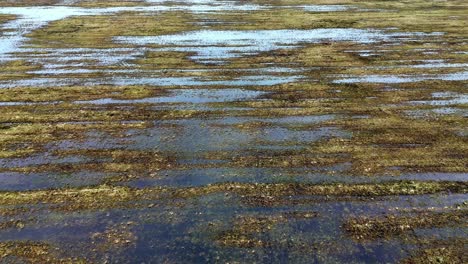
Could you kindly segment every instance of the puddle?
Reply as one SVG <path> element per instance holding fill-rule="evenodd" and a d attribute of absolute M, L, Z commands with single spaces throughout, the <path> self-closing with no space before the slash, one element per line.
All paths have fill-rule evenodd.
<path fill-rule="evenodd" d="M 296 144 L 302 142 L 311 142 L 326 138 L 334 137 L 347 138 L 351 136 L 350 133 L 347 133 L 337 128 L 329 127 L 322 127 L 317 129 L 311 130 L 299 130 L 289 129 L 281 127 L 277 127 L 269 128 L 270 127 L 261 129 L 260 127 L 259 132 L 263 134 L 265 141 L 282 142 L 286 142 L 290 141 Z"/>
<path fill-rule="evenodd" d="M 348 5 L 335 5 L 332 4 L 328 5 L 312 5 L 292 6 L 292 7 L 296 8 L 300 8 L 308 12 L 342 12 L 346 11 L 353 12 L 377 12 L 386 11 L 383 9 L 375 9 L 361 8 L 356 6 Z"/>
<path fill-rule="evenodd" d="M 160 50 L 196 53 L 190 58 L 196 61 L 204 63 L 208 63 L 212 61 L 225 61 L 228 59 L 255 54 L 280 49 L 296 48 L 303 44 L 310 43 L 318 43 L 326 41 L 350 41 L 360 43 L 371 43 L 379 41 L 390 41 L 397 38 L 401 41 L 402 38 L 410 38 L 416 36 L 423 36 L 427 34 L 419 33 L 387 33 L 383 31 L 375 30 L 368 30 L 345 28 L 334 28 L 330 29 L 294 30 L 268 30 L 234 31 L 205 30 L 195 31 L 178 34 L 158 36 L 128 37 L 115 37 L 117 43 L 138 45 L 143 46 L 153 44 L 165 46 L 167 47 Z"/>
<path fill-rule="evenodd" d="M 4 24 L 2 28 L 8 31 L 0 37 L 0 58 L 4 57 L 6 54 L 16 52 L 19 48 L 27 39 L 25 35 L 32 32 L 34 30 L 44 26 L 50 22 L 59 20 L 76 15 L 94 15 L 100 13 L 95 10 L 61 6 L 50 6 L 46 7 L 4 7 L 0 8 L 0 14 L 7 14 L 19 16 L 16 20 L 10 21 Z"/>
<path fill-rule="evenodd" d="M 463 116 L 468 117 L 468 110 L 452 107 L 441 107 L 439 108 L 423 110 L 417 110 L 405 111 L 406 114 L 412 117 L 424 117 L 436 115 L 459 115 Z M 411 103 L 427 104 L 431 104 L 431 102 L 425 101 L 417 101 Z"/>
<path fill-rule="evenodd" d="M 161 103 L 191 103 L 195 104 L 223 102 L 229 102 L 253 99 L 257 98 L 259 96 L 266 94 L 266 92 L 250 90 L 236 89 L 180 89 L 178 90 L 167 90 L 172 94 L 169 96 L 164 96 L 131 100 L 120 100 L 108 98 L 89 101 L 78 101 L 74 103 L 89 104 L 123 104 L 146 103 L 154 104 Z"/>
<path fill-rule="evenodd" d="M 286 76 L 282 77 L 278 76 L 248 76 L 239 79 L 220 81 L 190 77 L 163 77 L 159 78 L 131 77 L 99 78 L 36 78 L 5 81 L 0 81 L 0 88 L 8 88 L 22 86 L 27 87 L 36 86 L 40 87 L 55 86 L 80 85 L 143 85 L 166 86 L 233 86 L 268 86 L 293 82 L 300 79 L 298 76 Z"/>
<path fill-rule="evenodd" d="M 466 68 L 468 67 L 468 63 L 450 63 L 438 62 L 434 62 L 432 63 L 426 63 L 415 65 L 409 66 L 412 68 L 420 68 L 425 69 L 427 68 L 431 69 L 436 68 Z"/>
<path fill-rule="evenodd" d="M 224 125 L 233 125 L 242 124 L 248 122 L 263 122 L 275 125 L 292 125 L 299 124 L 303 125 L 308 124 L 314 124 L 326 121 L 332 120 L 337 116 L 333 115 L 310 115 L 308 116 L 296 116 L 274 117 L 265 117 L 261 118 L 253 117 L 227 117 L 217 120 L 213 120 L 213 122 L 218 123 Z"/>
<path fill-rule="evenodd" d="M 11 21 L 4 25 L 4 29 L 12 30 L 0 38 L 0 61 L 20 59 L 36 64 L 42 65 L 42 69 L 28 72 L 36 77 L 18 80 L 0 81 L 0 87 L 31 86 L 96 85 L 141 85 L 180 86 L 269 86 L 292 82 L 303 78 L 299 73 L 303 70 L 284 67 L 276 67 L 260 69 L 249 69 L 244 71 L 258 72 L 257 75 L 244 76 L 231 80 L 215 80 L 190 77 L 165 77 L 164 72 L 137 69 L 131 61 L 149 51 L 180 51 L 194 54 L 189 57 L 199 63 L 224 64 L 228 59 L 253 55 L 271 50 L 296 48 L 307 43 L 318 43 L 326 41 L 351 41 L 361 43 L 372 43 L 378 41 L 400 41 L 416 37 L 429 36 L 434 34 L 412 33 L 392 33 L 376 30 L 346 29 L 280 30 L 240 31 L 219 31 L 205 30 L 162 36 L 136 37 L 116 37 L 115 42 L 123 44 L 133 44 L 137 47 L 102 49 L 39 49 L 22 47 L 27 41 L 26 34 L 46 25 L 50 22 L 73 16 L 86 16 L 127 11 L 144 12 L 183 11 L 196 12 L 247 11 L 272 7 L 251 5 L 234 1 L 152 1 L 158 5 L 126 7 L 84 8 L 67 6 L 11 7 L 0 9 L 0 13 L 19 15 L 18 19 Z M 350 7 L 341 5 L 317 6 L 302 6 L 311 10 L 339 10 Z M 148 44 L 158 44 L 164 48 L 153 48 L 143 47 Z M 99 78 L 89 78 L 88 74 L 98 74 L 104 76 Z M 108 66 L 117 66 L 121 69 L 109 69 Z M 280 73 L 284 73 L 290 76 L 273 76 Z M 103 66 L 102 69 L 92 69 L 96 66 Z M 75 65 L 64 69 L 63 65 Z M 146 73 L 153 76 L 140 76 Z M 63 75 L 68 77 L 59 78 Z"/>
<path fill-rule="evenodd" d="M 50 76 L 68 74 L 84 74 L 89 73 L 112 74 L 124 74 L 128 76 L 133 74 L 137 75 L 146 74 L 164 74 L 168 72 L 187 73 L 212 72 L 229 72 L 229 71 L 237 73 L 241 72 L 245 72 L 261 74 L 272 73 L 270 74 L 293 73 L 299 73 L 304 70 L 299 68 L 298 69 L 282 67 L 261 68 L 241 69 L 236 69 L 224 70 L 220 68 L 218 69 L 170 69 L 156 70 L 150 69 L 146 70 L 130 68 L 130 64 L 124 65 L 129 68 L 121 69 L 117 70 L 104 68 L 91 69 L 97 65 L 102 66 L 113 65 L 108 60 L 105 62 L 96 62 L 96 64 L 89 64 L 87 65 L 83 63 L 79 65 L 58 64 L 53 58 L 52 60 L 47 62 L 51 64 L 44 65 L 44 69 L 25 72 L 30 74 Z M 115 62 L 119 64 L 125 61 L 134 58 L 126 57 L 119 58 L 114 58 Z M 39 63 L 44 63 L 44 57 L 36 61 Z M 74 60 L 67 58 L 67 59 L 72 64 Z M 64 62 L 61 58 L 59 62 L 63 63 Z M 66 53 L 60 56 L 66 57 Z M 85 59 L 83 57 L 76 60 L 79 60 Z M 33 61 L 30 58 L 29 61 Z"/>
<path fill-rule="evenodd" d="M 61 103 L 57 101 L 52 101 L 50 102 L 0 102 L 0 106 L 13 106 L 30 105 L 43 105 L 50 104 Z"/>
<path fill-rule="evenodd" d="M 37 64 L 43 64 L 43 68 L 48 69 L 53 69 L 66 66 L 69 67 L 83 67 L 87 66 L 89 67 L 104 66 L 117 65 L 122 67 L 127 66 L 131 66 L 126 61 L 134 59 L 139 56 L 142 56 L 148 49 L 120 48 L 108 48 L 104 49 L 84 48 L 65 49 L 61 48 L 57 49 L 39 48 L 20 48 L 15 55 Z"/>
<path fill-rule="evenodd" d="M 392 84 L 403 83 L 418 82 L 430 80 L 458 81 L 463 81 L 468 80 L 468 71 L 461 72 L 453 73 L 434 75 L 420 75 L 416 76 L 404 75 L 369 75 L 361 77 L 355 77 L 343 78 L 332 81 L 334 83 L 394 83 Z"/>
<path fill-rule="evenodd" d="M 426 195 L 410 197 L 385 197 L 374 199 L 335 201 L 325 201 L 320 198 L 308 196 L 290 196 L 291 203 L 286 206 L 256 206 L 243 204 L 235 197 L 224 195 L 205 195 L 200 198 L 176 201 L 176 207 L 173 200 L 153 203 L 151 208 L 144 202 L 139 202 L 126 209 L 117 208 L 100 211 L 88 211 L 79 213 L 43 210 L 31 213 L 31 218 L 37 220 L 21 229 L 5 229 L 1 231 L 0 241 L 20 240 L 25 241 L 45 241 L 68 248 L 67 255 L 85 257 L 90 250 L 88 246 L 94 242 L 94 237 L 104 234 L 111 238 L 130 238 L 130 246 L 123 249 L 110 243 L 105 245 L 115 252 L 95 250 L 91 253 L 95 260 L 106 260 L 115 263 L 131 258 L 134 262 L 156 262 L 162 258 L 172 263 L 191 262 L 191 263 L 212 262 L 219 258 L 232 262 L 280 262 L 284 260 L 295 263 L 306 262 L 312 264 L 318 255 L 323 262 L 389 263 L 401 260 L 416 250 L 410 241 L 393 239 L 359 242 L 348 237 L 342 227 L 348 216 L 381 216 L 389 213 L 389 208 L 409 209 L 418 208 L 442 208 L 466 200 L 466 195 L 443 195 L 437 198 Z M 258 247 L 220 246 L 219 238 L 231 234 L 236 230 L 251 237 L 271 243 L 271 247 L 262 248 Z M 419 239 L 430 238 L 437 234 L 442 234 L 447 239 L 460 236 L 462 229 L 448 226 L 432 230 L 417 230 Z M 314 248 L 315 254 L 303 253 L 304 245 Z M 241 219 L 252 219 L 252 229 L 247 222 L 242 225 Z M 313 217 L 300 217 L 306 213 L 312 213 Z M 268 229 L 263 230 L 263 223 L 268 223 Z M 137 243 L 132 238 L 137 237 Z M 234 229 L 236 222 L 238 229 Z"/>
<path fill-rule="evenodd" d="M 468 104 L 468 94 L 464 94 L 449 92 L 435 92 L 437 93 L 432 93 L 432 97 L 436 100 L 422 101 L 413 101 L 410 103 L 414 104 L 421 105 L 442 106 L 445 106 L 463 104 Z M 451 108 L 439 108 L 439 110 L 433 110 L 437 113 L 441 113 L 446 114 Z M 467 76 L 468 78 L 468 73 Z"/>
<path fill-rule="evenodd" d="M 2 29 L 7 31 L 0 38 L 0 58 L 9 53 L 17 52 L 19 48 L 27 39 L 25 35 L 35 30 L 44 26 L 53 21 L 61 20 L 73 16 L 83 16 L 98 15 L 107 13 L 130 12 L 153 12 L 176 11 L 187 11 L 196 13 L 230 11 L 251 11 L 260 9 L 262 7 L 257 5 L 243 4 L 227 5 L 224 0 L 224 4 L 214 5 L 204 5 L 200 3 L 196 5 L 167 5 L 145 6 L 112 7 L 102 8 L 85 8 L 65 6 L 45 6 L 23 7 L 0 7 L 0 14 L 18 15 L 18 19 L 6 23 L 2 25 Z"/>
<path fill-rule="evenodd" d="M 296 6 L 306 11 L 311 12 L 330 12 L 347 11 L 351 9 L 355 9 L 355 7 L 347 5 L 305 5 L 301 6 Z"/>
<path fill-rule="evenodd" d="M 82 187 L 102 183 L 103 180 L 110 176 L 109 173 L 104 173 L 84 171 L 72 173 L 53 173 L 49 172 L 45 173 L 29 173 L 25 174 L 21 173 L 11 172 L 4 173 L 0 171 L 0 180 L 2 183 L 0 186 L 0 191 L 15 191 L 38 190 L 57 188 Z"/>
<path fill-rule="evenodd" d="M 336 117 L 329 115 L 323 116 L 295 116 L 271 118 L 241 117 L 232 117 L 224 116 L 214 119 L 198 119 L 194 118 L 181 120 L 169 120 L 156 123 L 154 128 L 135 131 L 129 131 L 127 138 L 130 142 L 126 148 L 140 150 L 151 150 L 166 151 L 172 153 L 177 153 L 178 157 L 184 160 L 200 158 L 200 153 L 211 151 L 244 151 L 248 149 L 254 149 L 268 144 L 274 146 L 289 140 L 298 139 L 295 146 L 299 146 L 308 142 L 335 135 L 341 135 L 345 133 L 334 129 L 305 130 L 300 131 L 295 129 L 287 130 L 284 129 L 280 131 L 285 138 L 281 140 L 274 134 L 279 132 L 274 127 L 315 124 L 330 120 Z M 249 130 L 236 129 L 235 125 L 245 124 L 251 122 L 266 122 L 268 127 Z M 287 149 L 287 147 L 280 146 L 280 148 Z"/>
<path fill-rule="evenodd" d="M 201 85 L 216 86 L 220 85 L 223 86 L 269 86 L 293 82 L 300 78 L 296 76 L 245 76 L 243 77 L 231 80 L 218 80 L 220 81 L 191 77 L 184 77 L 162 78 L 112 78 L 109 83 L 116 85 L 145 85 L 168 86 L 203 86 Z"/>
<path fill-rule="evenodd" d="M 253 4 L 249 4 L 242 1 L 228 0 L 218 0 L 220 1 L 212 0 L 145 0 L 145 2 L 159 5 L 164 6 L 179 8 L 187 8 L 191 11 L 198 12 L 228 11 L 232 10 L 237 11 L 250 11 L 257 10 L 271 7 L 268 5 L 263 4 L 261 5 Z"/>
<path fill-rule="evenodd" d="M 324 74 L 334 73 L 334 68 L 347 69 L 333 63 L 325 69 L 303 68 L 298 63 L 266 64 L 246 69 L 222 69 L 229 59 L 255 55 L 280 49 L 294 49 L 310 43 L 359 42 L 363 57 L 381 53 L 386 45 L 418 45 L 427 40 L 433 46 L 443 40 L 440 33 L 393 33 L 387 30 L 335 29 L 234 31 L 206 30 L 152 37 L 116 37 L 115 42 L 132 45 L 114 49 L 38 49 L 27 47 L 26 34 L 53 21 L 76 15 L 84 16 L 125 11 L 149 12 L 178 11 L 194 12 L 208 18 L 211 12 L 251 11 L 261 9 L 298 9 L 308 12 L 361 12 L 357 7 L 345 5 L 306 5 L 296 6 L 256 5 L 249 1 L 179 0 L 147 0 L 150 6 L 91 8 L 64 6 L 18 8 L 0 8 L 0 13 L 20 15 L 17 19 L 2 26 L 7 30 L 0 38 L 0 61 L 22 60 L 44 66 L 39 70 L 31 70 L 32 78 L 1 80 L 0 87 L 86 85 L 135 85 L 172 86 L 164 96 L 126 100 L 108 98 L 74 102 L 81 105 L 66 105 L 65 111 L 90 110 L 90 118 L 82 122 L 42 123 L 44 131 L 57 140 L 40 147 L 46 151 L 23 158 L 0 159 L 0 191 L 38 190 L 87 186 L 92 189 L 114 176 L 126 176 L 117 184 L 141 188 L 164 186 L 174 187 L 177 198 L 158 197 L 160 189 L 156 188 L 146 195 L 147 189 L 137 191 L 143 195 L 131 196 L 132 190 L 109 192 L 115 185 L 105 185 L 103 193 L 113 196 L 108 203 L 89 205 L 75 201 L 89 201 L 90 195 L 64 196 L 64 201 L 70 198 L 70 208 L 62 210 L 59 202 L 53 204 L 41 203 L 40 199 L 54 200 L 54 196 L 39 195 L 24 207 L 34 209 L 11 217 L 26 222 L 23 228 L 1 226 L 11 216 L 1 215 L 8 206 L 0 205 L 0 241 L 37 241 L 57 246 L 63 257 L 91 257 L 90 262 L 120 263 L 131 258 L 135 263 L 182 262 L 205 263 L 219 262 L 326 263 L 395 263 L 417 250 L 411 237 L 394 237 L 363 242 L 351 239 L 342 226 L 345 220 L 358 216 L 382 216 L 390 213 L 399 215 L 411 210 L 443 210 L 467 201 L 467 194 L 444 193 L 429 195 L 410 195 L 375 197 L 365 189 L 349 196 L 285 195 L 276 196 L 256 185 L 243 196 L 234 183 L 287 183 L 313 183 L 379 183 L 405 180 L 467 182 L 467 173 L 403 173 L 399 176 L 376 175 L 368 176 L 345 174 L 361 161 L 359 157 L 336 154 L 338 146 L 322 152 L 315 142 L 335 137 L 352 140 L 352 133 L 330 126 L 330 123 L 346 124 L 354 118 L 366 118 L 372 100 L 361 109 L 353 105 L 362 93 L 341 97 L 339 115 L 287 115 L 293 112 L 333 113 L 333 100 L 327 101 L 325 108 L 314 111 L 315 104 L 302 101 L 301 93 L 317 101 L 332 96 Z M 76 139 L 59 128 L 62 123 L 84 124 L 104 124 L 103 129 L 114 128 L 110 122 L 88 122 L 111 113 L 138 107 L 117 104 L 151 104 L 146 109 L 169 114 L 161 120 L 137 122 L 141 125 L 106 132 L 89 129 Z M 131 61 L 153 51 L 185 51 L 195 62 L 217 64 L 218 68 L 199 65 L 198 69 L 145 69 L 139 68 Z M 406 75 L 330 76 L 337 83 L 369 82 L 382 83 L 400 83 L 430 80 L 468 80 L 468 71 L 458 73 L 426 75 Z M 438 91 L 429 100 L 411 102 L 430 106 L 419 108 L 438 114 L 456 115 L 465 110 L 451 105 L 467 103 L 467 94 Z M 419 241 L 436 236 L 448 239 L 462 236 L 459 227 L 446 226 L 436 229 L 413 230 Z M 406 66 L 423 69 L 466 68 L 466 63 L 447 63 L 443 60 L 414 60 L 404 58 L 416 65 Z M 251 86 L 268 86 L 304 80 L 305 85 L 274 87 L 279 99 L 262 108 L 262 95 L 269 93 Z M 28 102 L 0 102 L 0 106 L 26 105 L 18 108 L 18 123 L 27 110 L 41 117 L 32 121 L 41 122 L 43 108 Z M 14 167 L 52 165 L 48 172 L 26 174 L 6 171 Z M 171 117 L 171 110 L 207 111 L 201 116 Z M 140 166 L 148 154 L 157 164 L 159 155 L 171 161 L 161 166 Z M 251 108 L 228 102 L 257 100 Z M 206 191 L 182 190 L 187 186 L 207 187 Z M 24 146 L 29 146 L 30 132 L 19 129 L 26 136 Z M 59 158 L 52 153 L 82 153 Z M 329 154 L 334 163 L 321 166 L 321 157 L 327 162 Z M 397 85 L 386 85 L 386 93 L 401 87 Z M 230 182 L 228 191 L 215 185 Z M 132 122 L 130 116 L 124 120 L 114 119 L 123 124 Z M 106 169 L 105 163 L 114 160 L 118 163 Z M 62 166 L 72 173 L 56 172 Z M 220 22 L 207 19 L 205 26 Z M 11 130 L 6 124 L 6 141 Z M 345 109 L 349 99 L 353 109 Z M 381 105 L 372 105 L 371 109 L 380 109 Z M 248 219 L 239 228 L 239 220 Z M 345 140 L 343 153 L 347 153 Z M 405 61 L 397 61 L 405 67 Z"/>
<path fill-rule="evenodd" d="M 191 77 L 162 77 L 158 78 L 140 77 L 122 77 L 118 76 L 111 78 L 33 78 L 17 80 L 0 81 L 0 88 L 8 88 L 22 86 L 27 87 L 36 86 L 40 87 L 55 86 L 78 85 L 141 85 L 164 86 L 240 86 L 269 86 L 288 83 L 296 81 L 301 78 L 298 76 L 274 76 L 265 75 L 261 76 L 247 76 L 231 80 L 214 80 Z"/>
<path fill-rule="evenodd" d="M 85 157 L 76 156 L 72 156 L 60 158 L 61 157 L 52 156 L 46 153 L 39 154 L 30 156 L 23 158 L 8 158 L 0 159 L 0 168 L 6 169 L 7 168 L 34 166 L 53 164 L 65 164 L 70 163 L 89 162 L 93 160 Z"/>
<path fill-rule="evenodd" d="M 404 61 L 403 59 L 402 63 L 408 63 L 406 64 L 391 66 L 369 67 L 372 69 L 387 69 L 404 68 L 425 69 L 434 69 L 455 68 L 464 68 L 468 67 L 468 63 L 447 63 L 443 61 L 445 60 L 424 60 L 419 64 L 415 64 L 413 65 L 411 64 L 415 62 L 408 61 Z"/>
<path fill-rule="evenodd" d="M 462 173 L 445 173 L 436 172 L 432 173 L 416 173 L 404 174 L 400 176 L 398 176 L 398 179 L 405 180 L 436 181 L 462 181 L 464 182 L 468 181 L 468 174 Z"/>
<path fill-rule="evenodd" d="M 374 176 L 370 178 L 367 176 L 355 176 L 351 177 L 338 173 L 331 174 L 318 170 L 314 171 L 314 167 L 291 167 L 293 168 L 255 167 L 239 168 L 223 167 L 224 164 L 213 162 L 218 165 L 216 168 L 199 168 L 175 170 L 162 170 L 154 177 L 142 177 L 138 179 L 130 181 L 124 184 L 136 188 L 159 187 L 190 187 L 201 186 L 223 182 L 260 183 L 284 183 L 331 184 L 339 183 L 344 184 L 377 183 L 393 182 L 397 180 L 426 181 L 448 181 L 459 182 L 468 180 L 468 176 L 461 173 L 429 173 L 407 174 L 399 176 Z M 206 165 L 211 163 L 207 162 L 201 163 Z"/>

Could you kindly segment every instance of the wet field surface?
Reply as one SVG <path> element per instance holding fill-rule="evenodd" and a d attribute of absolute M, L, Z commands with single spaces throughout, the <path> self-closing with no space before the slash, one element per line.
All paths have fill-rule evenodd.
<path fill-rule="evenodd" d="M 74 0 L 0 1 L 0 263 L 466 263 L 468 162 L 467 125 L 468 107 L 468 5 L 463 1 L 421 1 L 286 0 L 270 1 L 158 0 L 98 1 Z"/>

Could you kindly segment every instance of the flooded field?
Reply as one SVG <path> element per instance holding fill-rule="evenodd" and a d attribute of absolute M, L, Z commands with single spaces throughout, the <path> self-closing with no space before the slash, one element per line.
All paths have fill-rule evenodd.
<path fill-rule="evenodd" d="M 0 2 L 0 263 L 467 263 L 466 248 L 468 241 L 468 4 L 461 0 L 438 1 L 366 0 L 242 0 L 125 0 L 20 0 Z"/>

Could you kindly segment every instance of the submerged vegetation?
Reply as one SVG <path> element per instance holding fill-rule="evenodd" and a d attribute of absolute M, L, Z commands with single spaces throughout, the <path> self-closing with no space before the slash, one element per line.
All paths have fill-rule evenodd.
<path fill-rule="evenodd" d="M 463 1 L 356 1 L 352 0 L 210 1 L 84 1 L 21 1 L 0 1 L 0 95 L 0 262 L 53 263 L 203 262 L 380 263 L 465 263 L 468 158 L 467 129 L 467 7 Z"/>
<path fill-rule="evenodd" d="M 357 239 L 375 239 L 390 236 L 400 235 L 409 232 L 413 231 L 418 228 L 435 228 L 454 225 L 454 226 L 466 224 L 466 210 L 455 210 L 457 211 L 442 212 L 417 213 L 416 215 L 404 216 L 399 216 L 389 215 L 382 219 L 370 219 L 366 218 L 349 220 L 345 225 L 345 229 Z"/>

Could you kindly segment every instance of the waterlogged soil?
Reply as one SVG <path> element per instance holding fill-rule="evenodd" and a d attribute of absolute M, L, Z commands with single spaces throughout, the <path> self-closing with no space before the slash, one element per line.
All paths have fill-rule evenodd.
<path fill-rule="evenodd" d="M 467 263 L 468 145 L 467 115 L 468 7 L 464 1 L 416 1 L 292 0 L 270 1 L 157 0 L 101 1 L 76 0 L 0 1 L 0 263 Z"/>

